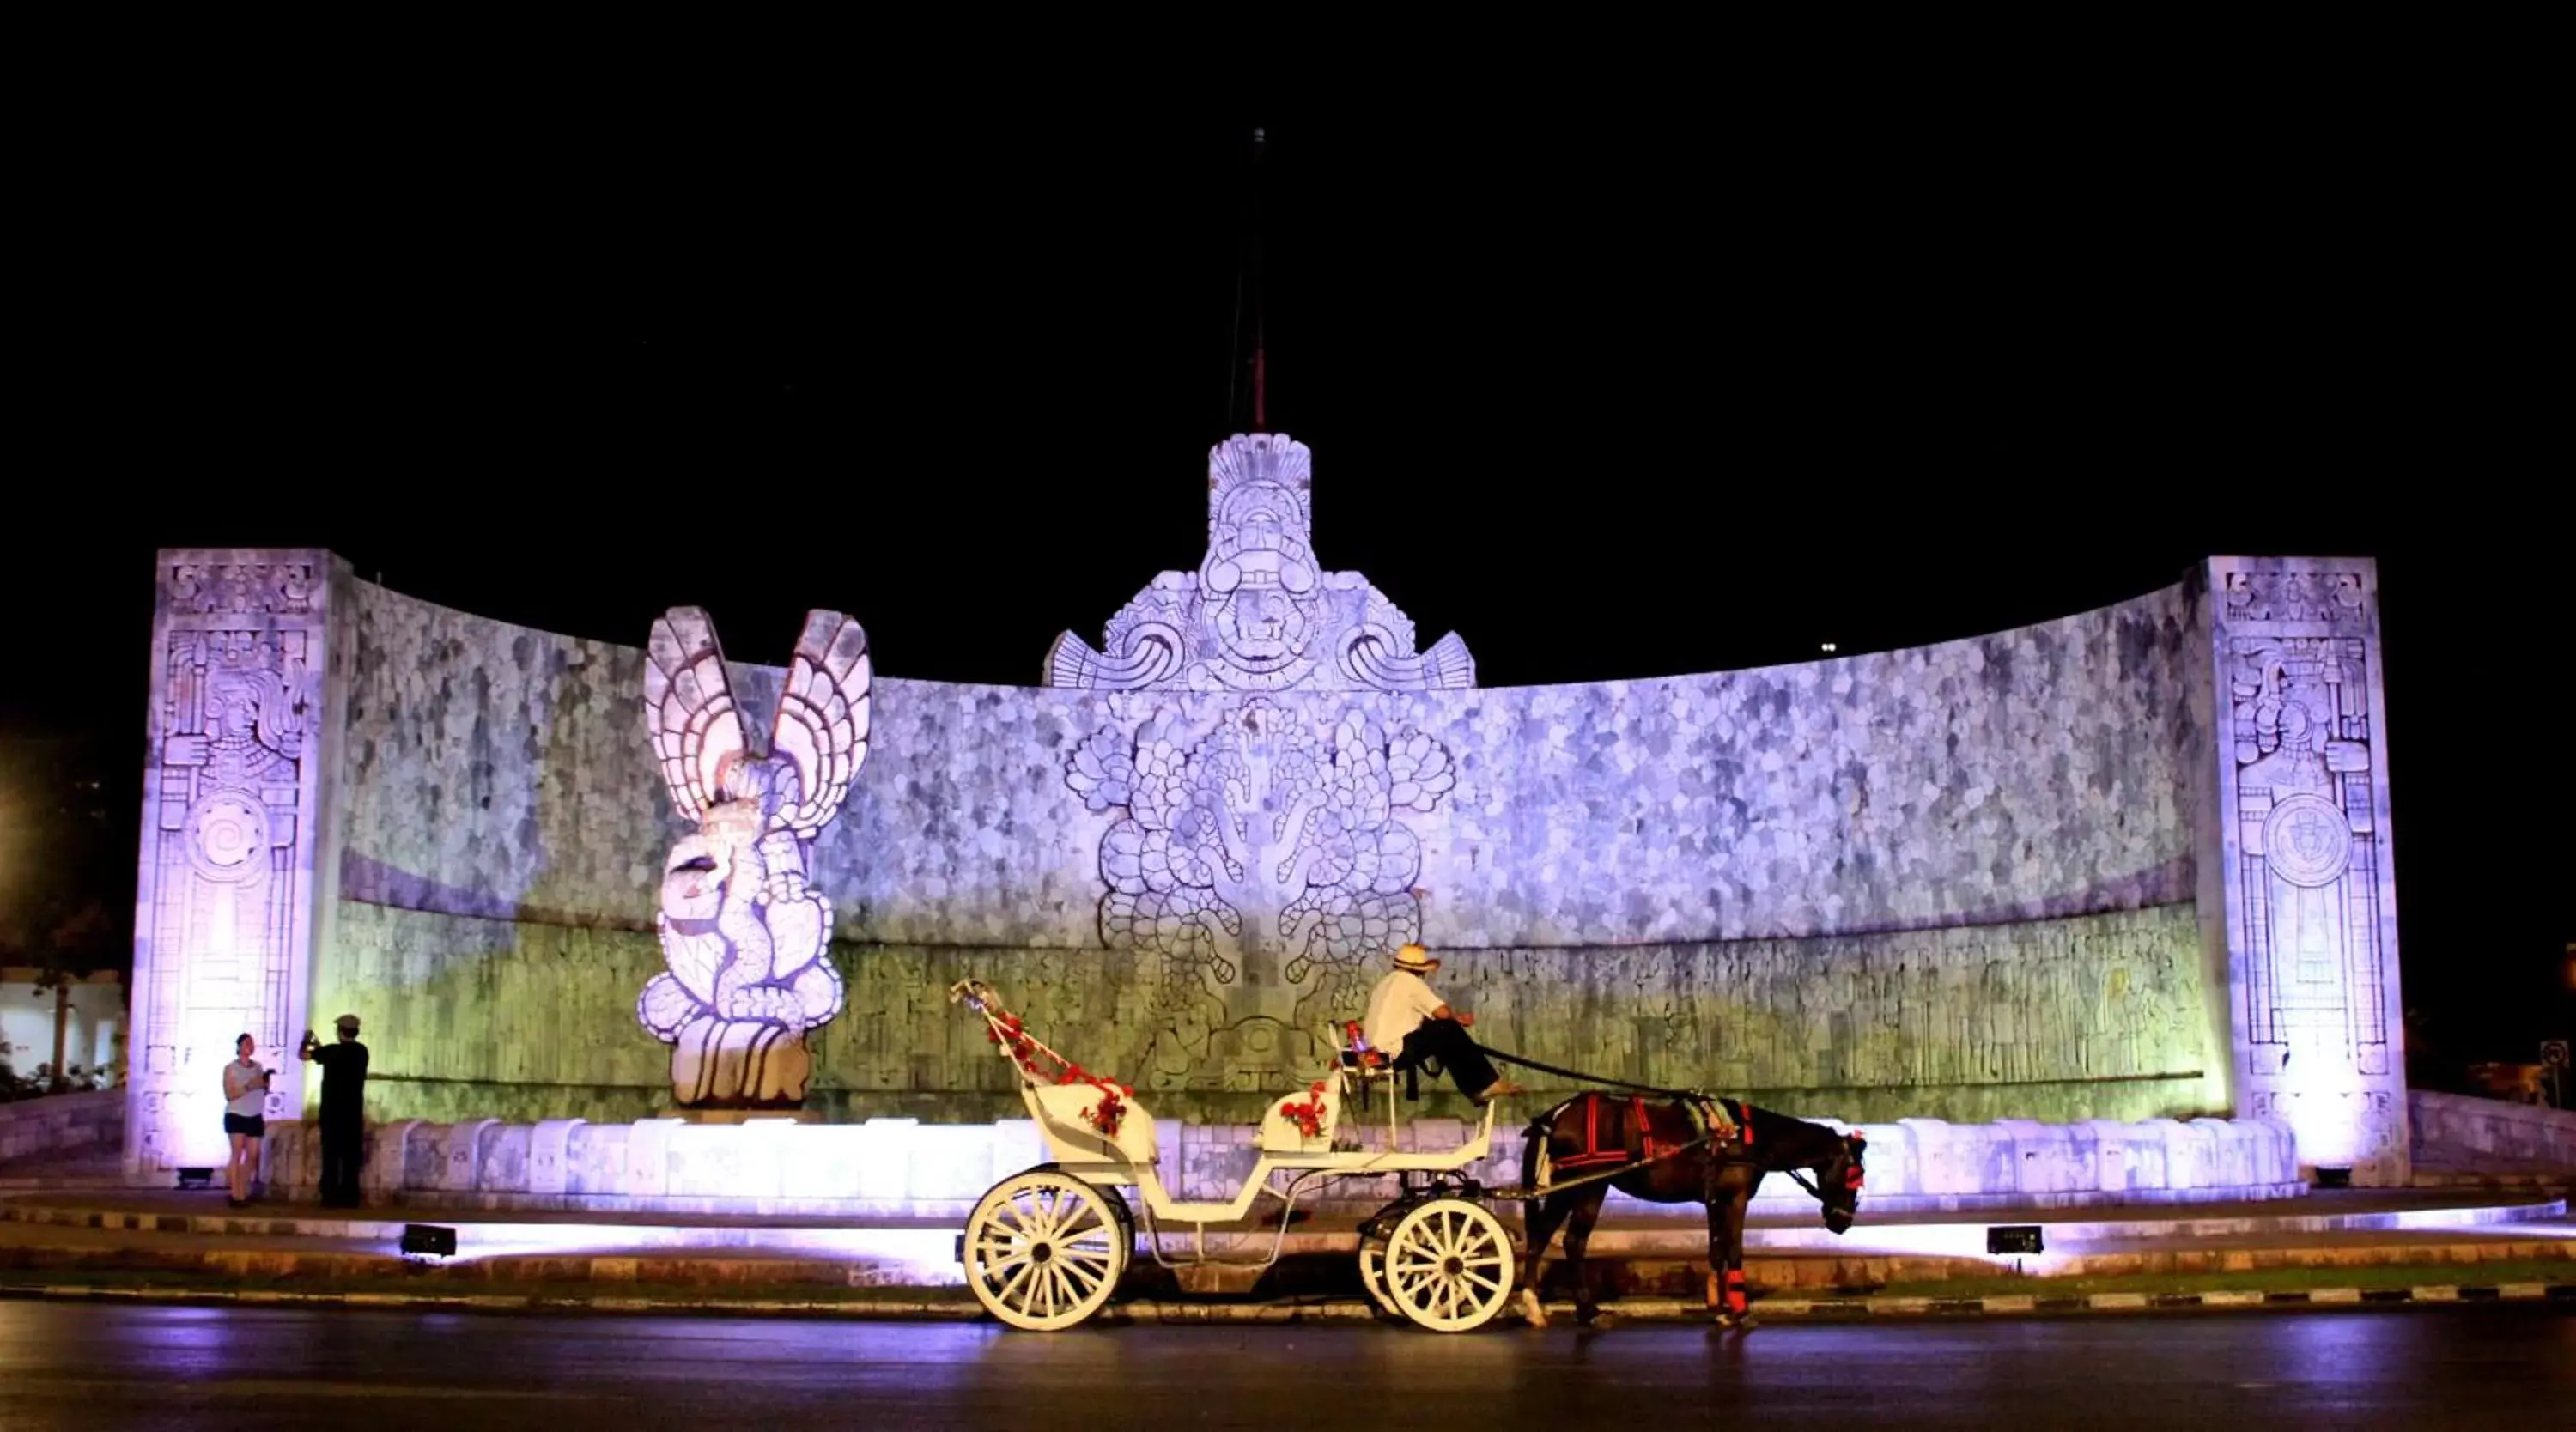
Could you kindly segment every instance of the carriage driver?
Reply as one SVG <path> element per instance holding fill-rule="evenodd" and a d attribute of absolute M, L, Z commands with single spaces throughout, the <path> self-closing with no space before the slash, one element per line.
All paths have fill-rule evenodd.
<path fill-rule="evenodd" d="M 1424 977 L 1440 968 L 1440 961 L 1419 944 L 1406 944 L 1394 955 L 1394 970 L 1381 979 L 1372 992 L 1362 1027 L 1370 1048 L 1393 1054 L 1392 1067 L 1402 1070 L 1435 1058 L 1457 1086 L 1478 1104 L 1526 1092 L 1519 1084 L 1501 1079 L 1468 1032 L 1474 1016 L 1454 1010 L 1431 988 Z"/>

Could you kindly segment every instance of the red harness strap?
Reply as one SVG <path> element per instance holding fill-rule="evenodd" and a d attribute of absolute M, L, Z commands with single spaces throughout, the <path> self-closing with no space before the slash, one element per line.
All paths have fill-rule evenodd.
<path fill-rule="evenodd" d="M 1646 1102 L 1640 1094 L 1630 1096 L 1631 1141 L 1634 1146 L 1634 1156 L 1641 1160 L 1652 1161 L 1673 1147 L 1662 1143 L 1654 1136 L 1648 1116 Z"/>
<path fill-rule="evenodd" d="M 1580 1150 L 1552 1161 L 1558 1169 L 1573 1169 L 1633 1161 L 1633 1156 L 1624 1141 L 1606 1146 L 1602 1134 L 1600 1113 L 1606 1100 L 1598 1094 L 1583 1095 L 1584 1119 L 1584 1136 Z M 1636 1120 L 1636 1109 L 1632 1106 L 1631 1114 L 1632 1130 Z"/>

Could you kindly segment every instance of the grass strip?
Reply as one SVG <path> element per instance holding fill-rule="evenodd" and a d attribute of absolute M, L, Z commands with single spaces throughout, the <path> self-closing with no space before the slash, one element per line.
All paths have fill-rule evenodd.
<path fill-rule="evenodd" d="M 2047 1278 L 2022 1276 L 1970 1277 L 1899 1283 L 1870 1291 L 1871 1295 L 1955 1298 L 2022 1295 L 2039 1297 L 2088 1295 L 2096 1293 L 2195 1293 L 2217 1291 L 2303 1291 L 2321 1288 L 2381 1289 L 2420 1286 L 2490 1286 L 2513 1282 L 2576 1283 L 2576 1259 L 2538 1259 L 2467 1263 L 2369 1264 L 2196 1273 Z M 1785 1291 L 1774 1296 L 1795 1297 L 1800 1293 Z"/>

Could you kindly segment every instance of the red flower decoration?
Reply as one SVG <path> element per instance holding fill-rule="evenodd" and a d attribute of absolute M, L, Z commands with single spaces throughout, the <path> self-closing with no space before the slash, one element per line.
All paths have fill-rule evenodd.
<path fill-rule="evenodd" d="M 1326 1109 L 1323 1097 L 1326 1087 L 1325 1081 L 1319 1080 L 1310 1086 L 1308 1100 L 1302 1103 L 1291 1101 L 1280 1105 L 1280 1114 L 1297 1124 L 1303 1138 L 1312 1139 L 1321 1136 Z"/>
<path fill-rule="evenodd" d="M 1044 1077 L 1036 1059 L 1041 1053 L 1061 1067 L 1053 1081 L 1058 1084 L 1087 1084 L 1103 1091 L 1099 1104 L 1083 1111 L 1083 1118 L 1105 1136 L 1114 1139 L 1126 1113 L 1125 1100 L 1135 1096 L 1132 1088 L 1109 1077 L 1091 1073 L 1029 1036 L 1020 1017 L 994 1005 L 987 1013 L 988 1041 L 1006 1048 L 1013 1061 L 1033 1079 Z"/>

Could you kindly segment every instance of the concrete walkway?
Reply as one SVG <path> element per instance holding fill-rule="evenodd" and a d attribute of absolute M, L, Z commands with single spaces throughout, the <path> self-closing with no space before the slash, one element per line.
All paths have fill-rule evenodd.
<path fill-rule="evenodd" d="M 228 1210 L 220 1192 L 92 1190 L 0 1194 L 0 1268 L 63 1276 L 82 1271 L 160 1271 L 267 1281 L 425 1276 L 459 1284 L 615 1283 L 708 1288 L 955 1288 L 957 1223 L 877 1219 L 860 1226 L 814 1218 L 711 1217 L 677 1221 L 665 1214 L 364 1210 L 346 1212 L 287 1202 Z M 1839 1240 L 1810 1220 L 1762 1220 L 1748 1235 L 1748 1278 L 1757 1288 L 1823 1296 L 1906 1283 L 2018 1273 L 2049 1277 L 2206 1274 L 2310 1268 L 2576 1260 L 2576 1226 L 2565 1199 L 2538 1194 L 2348 1191 L 2254 1204 L 2041 1210 L 2010 1218 L 1992 1214 L 1912 1215 L 1897 1223 L 1867 1220 Z M 1696 1208 L 1665 1217 L 1629 1212 L 1603 1218 L 1589 1250 L 1612 1286 L 1631 1293 L 1689 1292 L 1706 1263 L 1706 1235 Z M 1331 1291 L 1351 1277 L 1356 1219 L 1319 1217 L 1293 1223 L 1281 1245 L 1282 1263 L 1261 1286 L 1272 1291 Z M 459 1256 L 426 1270 L 398 1252 L 407 1222 L 455 1229 Z M 1986 1228 L 2001 1222 L 2039 1226 L 2046 1251 L 2015 1260 L 1985 1254 Z M 1258 1259 L 1270 1249 L 1276 1224 L 1207 1235 L 1210 1258 Z M 1166 1278 L 1194 1292 L 1251 1292 L 1248 1275 L 1219 1271 Z M 1185 1231 L 1165 1231 L 1164 1253 L 1185 1261 L 1195 1240 Z M 1151 1278 L 1150 1247 L 1137 1260 Z"/>

